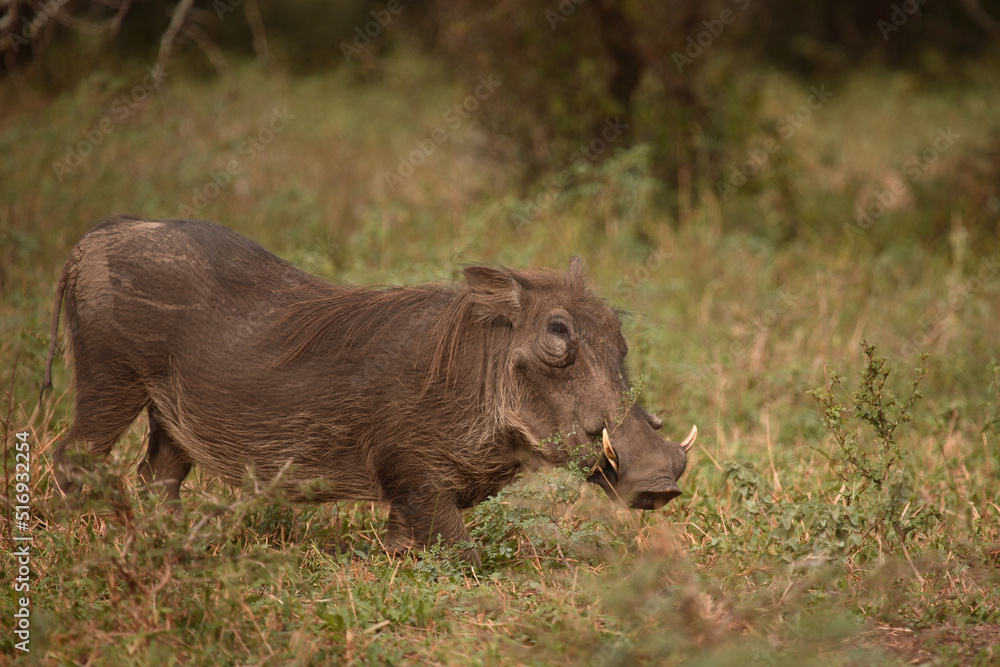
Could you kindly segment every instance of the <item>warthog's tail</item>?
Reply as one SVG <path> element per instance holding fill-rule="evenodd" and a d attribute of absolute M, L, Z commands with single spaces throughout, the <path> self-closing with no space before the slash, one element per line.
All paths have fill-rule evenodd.
<path fill-rule="evenodd" d="M 58 330 L 64 292 L 67 280 L 69 261 L 63 269 L 56 287 L 51 326 L 50 331 L 50 339 L 44 379 L 39 396 L 39 406 L 42 403 L 45 393 L 52 388 L 51 372 L 53 360 L 57 350 L 58 344 Z"/>

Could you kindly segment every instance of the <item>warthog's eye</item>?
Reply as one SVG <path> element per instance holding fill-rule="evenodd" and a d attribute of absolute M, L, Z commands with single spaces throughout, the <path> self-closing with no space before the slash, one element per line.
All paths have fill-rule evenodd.
<path fill-rule="evenodd" d="M 568 338 L 570 335 L 569 329 L 565 322 L 558 318 L 549 319 L 548 328 L 549 333 Z"/>
<path fill-rule="evenodd" d="M 561 368 L 568 366 L 575 361 L 578 346 L 578 342 L 573 321 L 569 314 L 561 309 L 555 309 L 548 317 L 544 331 L 535 342 L 535 349 L 537 354 L 544 363 L 552 367 Z"/>

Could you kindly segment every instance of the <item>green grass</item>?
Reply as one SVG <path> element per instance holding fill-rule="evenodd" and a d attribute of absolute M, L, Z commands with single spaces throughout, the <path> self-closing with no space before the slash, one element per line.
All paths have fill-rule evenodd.
<path fill-rule="evenodd" d="M 59 180 L 52 168 L 145 74 L 97 73 L 71 91 L 53 97 L 0 84 L 0 331 L 0 358 L 10 392 L 7 446 L 26 428 L 32 448 L 31 652 L 24 662 L 68 664 L 319 664 L 324 663 L 818 665 L 993 665 L 1000 637 L 1000 534 L 998 426 L 1000 419 L 1000 273 L 974 283 L 983 261 L 996 253 L 997 216 L 982 180 L 955 180 L 996 141 L 998 97 L 987 62 L 952 84 L 927 85 L 874 69 L 828 87 L 836 93 L 734 197 L 722 202 L 707 187 L 682 220 L 665 204 L 674 185 L 656 180 L 645 145 L 618 150 L 603 164 L 575 167 L 573 184 L 530 217 L 545 182 L 521 190 L 516 167 L 499 160 L 472 118 L 394 190 L 383 176 L 443 121 L 443 112 L 466 95 L 418 58 L 398 58 L 363 86 L 345 71 L 294 78 L 240 66 L 227 78 L 204 80 L 178 74 L 105 136 L 80 166 Z M 36 414 L 55 280 L 74 241 L 98 218 L 118 212 L 170 218 L 234 158 L 241 172 L 197 213 L 251 236 L 302 267 L 331 280 L 375 284 L 457 279 L 467 263 L 564 266 L 573 253 L 585 258 L 598 291 L 633 314 L 626 321 L 633 375 L 642 378 L 642 399 L 677 439 L 695 422 L 701 433 L 678 499 L 660 512 L 638 514 L 618 507 L 568 471 L 546 471 L 522 480 L 467 514 L 485 564 L 475 573 L 441 550 L 394 560 L 381 552 L 385 510 L 363 505 L 290 506 L 271 488 L 231 489 L 198 471 L 185 483 L 183 512 L 165 510 L 136 486 L 145 424 L 136 424 L 78 502 L 60 500 L 50 474 L 50 454 L 72 415 L 69 365 L 57 359 L 54 396 Z M 897 172 L 950 124 L 963 135 L 870 228 L 850 238 L 843 230 Z M 803 102 L 810 85 L 762 71 L 760 133 L 725 156 L 737 165 L 780 118 Z M 911 416 L 887 436 L 853 405 L 905 403 L 925 350 L 930 353 Z M 1 617 L 14 618 L 12 527 L 3 515 Z M 898 452 L 898 484 L 875 490 L 849 458 L 884 465 L 886 451 Z M 295 116 L 249 161 L 239 143 L 259 133 L 276 107 Z M 880 392 L 860 374 L 872 367 L 863 339 L 893 368 Z M 828 411 L 809 393 L 840 376 Z M 16 653 L 4 620 L 0 653 Z"/>

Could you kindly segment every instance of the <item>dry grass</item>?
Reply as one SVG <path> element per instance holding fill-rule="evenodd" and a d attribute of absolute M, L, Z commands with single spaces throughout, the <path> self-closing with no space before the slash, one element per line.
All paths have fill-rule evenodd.
<path fill-rule="evenodd" d="M 131 78 L 96 77 L 71 94 L 26 100 L 2 88 L 0 210 L 4 384 L 13 383 L 4 435 L 27 428 L 32 446 L 32 653 L 20 659 L 67 664 L 314 664 L 318 663 L 527 664 L 994 664 L 1000 611 L 1000 510 L 994 498 L 998 477 L 998 276 L 972 282 L 996 248 L 987 220 L 970 218 L 963 191 L 946 207 L 922 207 L 990 136 L 997 92 L 986 86 L 930 91 L 888 80 L 892 95 L 882 109 L 867 104 L 884 75 L 874 72 L 844 87 L 786 147 L 789 164 L 774 164 L 728 203 L 705 194 L 682 226 L 663 208 L 641 145 L 578 173 L 576 183 L 525 225 L 512 220 L 524 207 L 512 183 L 513 169 L 483 156 L 483 140 L 471 122 L 394 191 L 382 176 L 437 125 L 457 92 L 413 59 L 387 69 L 380 84 L 362 88 L 335 74 L 290 80 L 238 69 L 230 80 L 199 82 L 177 78 L 117 127 L 75 172 L 58 182 L 50 165 L 99 120 Z M 184 512 L 168 512 L 134 485 L 145 425 L 137 423 L 105 466 L 96 467 L 92 492 L 69 504 L 55 496 L 48 455 L 68 423 L 72 393 L 66 364 L 56 363 L 56 395 L 32 415 L 47 339 L 51 289 L 70 246 L 95 219 L 117 211 L 171 217 L 239 153 L 239 144 L 284 105 L 296 118 L 197 214 L 251 235 L 307 269 L 332 279 L 373 284 L 455 278 L 468 263 L 563 266 L 571 254 L 582 254 L 601 293 L 636 314 L 627 323 L 634 374 L 643 376 L 643 399 L 676 437 L 696 421 L 702 434 L 682 485 L 686 494 L 659 513 L 621 510 L 565 470 L 534 475 L 468 514 L 485 566 L 473 573 L 441 551 L 396 560 L 381 554 L 385 511 L 363 505 L 290 506 L 270 489 L 231 489 L 197 472 L 185 486 Z M 886 388 L 904 396 L 921 351 L 931 351 L 922 399 L 897 435 L 910 485 L 898 502 L 913 527 L 906 537 L 871 528 L 881 506 L 848 501 L 840 452 L 809 391 L 838 371 L 852 392 L 864 363 L 860 340 L 876 344 L 894 368 Z M 968 142 L 955 145 L 911 190 L 915 198 L 852 240 L 841 230 L 878 175 L 925 147 L 920 138 L 949 122 L 967 129 Z M 775 78 L 766 92 L 763 123 L 803 96 L 795 83 Z M 775 230 L 789 223 L 776 191 L 791 182 L 800 234 L 781 243 Z M 14 572 L 9 541 L 18 531 L 0 516 L 4 572 Z M 855 160 L 860 134 L 886 140 Z M 863 134 L 847 131 L 860 108 L 865 110 Z M 12 618 L 17 601 L 0 595 L 3 617 Z M 0 648 L 13 654 L 14 638 L 5 633 Z M 862 422 L 845 427 L 871 439 Z"/>

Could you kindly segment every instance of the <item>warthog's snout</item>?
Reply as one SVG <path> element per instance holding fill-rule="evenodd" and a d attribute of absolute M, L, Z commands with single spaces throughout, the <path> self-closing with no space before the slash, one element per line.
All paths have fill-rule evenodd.
<path fill-rule="evenodd" d="M 681 495 L 682 493 L 678 486 L 672 483 L 659 490 L 641 492 L 636 495 L 630 506 L 635 509 L 648 510 L 655 510 L 661 508 L 671 500 Z"/>
<path fill-rule="evenodd" d="M 589 481 L 602 487 L 609 496 L 622 502 L 632 508 L 643 510 L 657 510 L 683 493 L 677 483 L 687 466 L 687 451 L 694 445 L 698 430 L 695 426 L 681 443 L 666 440 L 657 435 L 646 419 L 636 419 L 630 414 L 617 428 L 613 437 L 605 429 L 602 435 L 602 454 L 588 477 Z"/>

